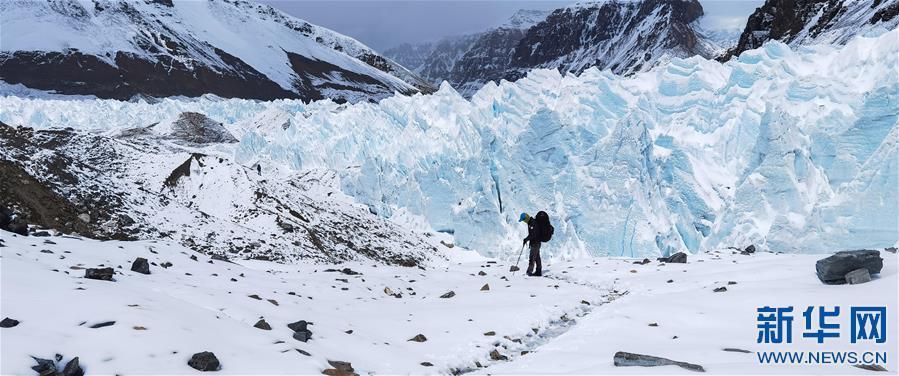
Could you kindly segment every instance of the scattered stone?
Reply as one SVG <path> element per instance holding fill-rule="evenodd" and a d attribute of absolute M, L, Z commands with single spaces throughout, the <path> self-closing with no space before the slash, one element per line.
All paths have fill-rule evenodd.
<path fill-rule="evenodd" d="M 133 326 L 133 329 L 135 330 L 144 331 L 142 330 L 147 330 L 147 328 L 142 326 Z"/>
<path fill-rule="evenodd" d="M 858 284 L 866 283 L 871 281 L 872 279 L 868 269 L 864 268 L 862 268 L 851 271 L 845 275 L 845 279 L 847 283 L 851 285 Z"/>
<path fill-rule="evenodd" d="M 0 328 L 11 328 L 17 326 L 20 322 L 17 320 L 6 317 L 1 321 L 0 322 Z"/>
<path fill-rule="evenodd" d="M 490 289 L 489 284 L 487 284 L 483 285 L 480 289 L 480 291 L 489 291 Z"/>
<path fill-rule="evenodd" d="M 306 356 L 310 356 L 312 355 L 308 352 L 301 349 L 295 349 L 297 352 Z"/>
<path fill-rule="evenodd" d="M 428 362 L 423 362 L 419 364 L 425 367 L 432 367 L 433 365 L 432 363 Z"/>
<path fill-rule="evenodd" d="M 93 329 L 105 327 L 114 325 L 116 321 L 105 321 L 107 322 L 102 322 L 95 324 L 92 325 L 88 328 L 93 328 Z"/>
<path fill-rule="evenodd" d="M 36 361 L 37 365 L 31 367 L 31 369 L 38 373 L 38 375 L 43 376 L 56 376 L 58 373 L 55 362 L 52 360 L 44 359 L 31 356 Z"/>
<path fill-rule="evenodd" d="M 267 299 L 267 301 L 276 306 L 279 306 L 279 303 L 274 299 Z"/>
<path fill-rule="evenodd" d="M 51 252 L 53 251 L 46 249 L 42 249 L 44 250 L 40 250 L 40 253 L 52 254 L 55 252 Z"/>
<path fill-rule="evenodd" d="M 221 366 L 219 361 L 212 352 L 205 351 L 198 353 L 194 354 L 188 362 L 188 365 L 193 368 L 200 371 L 216 371 L 220 370 Z"/>
<path fill-rule="evenodd" d="M 658 257 L 658 261 L 669 263 L 686 263 L 687 261 L 687 256 L 684 252 L 679 252 L 674 254 L 667 257 L 659 258 Z"/>
<path fill-rule="evenodd" d="M 887 247 L 889 248 L 885 248 L 885 251 L 896 254 L 897 252 L 897 247 Z"/>
<path fill-rule="evenodd" d="M 133 263 L 131 267 L 131 271 L 147 275 L 151 274 L 150 272 L 148 260 L 142 257 L 138 257 Z"/>
<path fill-rule="evenodd" d="M 417 334 L 417 335 L 409 339 L 408 341 L 416 342 L 420 342 L 419 343 L 427 341 L 427 338 L 422 334 Z"/>
<path fill-rule="evenodd" d="M 303 331 L 307 330 L 308 322 L 304 320 L 299 320 L 299 321 L 292 323 L 287 324 L 287 327 L 294 331 L 294 332 L 299 331 Z"/>
<path fill-rule="evenodd" d="M 489 354 L 491 359 L 495 361 L 503 361 L 508 360 L 508 357 L 504 355 L 500 354 L 498 350 L 494 349 Z"/>
<path fill-rule="evenodd" d="M 749 353 L 753 353 L 751 351 L 737 348 L 724 348 L 723 351 L 728 352 Z"/>
<path fill-rule="evenodd" d="M 322 374 L 332 376 L 358 376 L 349 362 L 337 361 L 328 360 L 328 363 L 334 368 L 322 370 Z"/>
<path fill-rule="evenodd" d="M 515 272 L 520 270 L 521 269 L 517 266 L 514 266 L 514 265 L 510 267 L 510 272 Z"/>
<path fill-rule="evenodd" d="M 741 251 L 741 254 L 745 255 L 749 255 L 754 253 L 756 252 L 756 248 L 754 245 L 750 245 L 745 248 L 745 249 Z"/>
<path fill-rule="evenodd" d="M 735 281 L 728 281 L 728 283 L 726 284 L 731 285 L 735 285 L 738 283 Z"/>
<path fill-rule="evenodd" d="M 173 266 L 174 265 L 170 262 L 163 262 L 160 266 L 167 269 L 168 268 Z"/>
<path fill-rule="evenodd" d="M 633 264 L 643 265 L 647 264 L 651 262 L 648 258 L 645 258 L 641 261 L 634 261 Z"/>
<path fill-rule="evenodd" d="M 248 297 L 253 299 L 260 300 L 261 300 L 261 296 L 260 298 L 257 294 L 250 294 L 252 295 L 248 295 Z"/>
<path fill-rule="evenodd" d="M 883 260 L 880 256 L 880 252 L 876 250 L 857 250 L 855 251 L 841 251 L 816 262 L 816 273 L 819 279 L 826 284 L 841 284 L 846 283 L 846 274 L 857 269 L 866 268 L 871 275 L 880 273 L 883 266 Z"/>
<path fill-rule="evenodd" d="M 484 333 L 484 336 L 494 336 L 496 335 L 495 331 L 489 331 Z"/>
<path fill-rule="evenodd" d="M 306 342 L 311 339 L 312 333 L 307 327 L 309 323 L 304 320 L 300 320 L 293 323 L 289 323 L 287 326 L 294 331 L 293 338 L 297 340 L 302 342 Z"/>
<path fill-rule="evenodd" d="M 866 370 L 873 371 L 884 372 L 888 372 L 888 370 L 884 367 L 880 365 L 874 364 L 855 364 L 854 367 Z"/>
<path fill-rule="evenodd" d="M 254 323 L 254 327 L 259 329 L 266 330 L 270 330 L 272 329 L 270 325 L 263 319 L 259 319 L 255 325 Z"/>
<path fill-rule="evenodd" d="M 451 298 L 455 296 L 455 292 L 454 291 L 450 291 L 440 296 L 440 298 L 444 298 L 445 299 L 447 298 Z"/>
<path fill-rule="evenodd" d="M 479 271 L 478 274 L 480 276 L 485 276 L 488 274 L 482 270 L 483 271 Z"/>
<path fill-rule="evenodd" d="M 665 358 L 619 351 L 614 354 L 613 361 L 615 366 L 620 367 L 637 366 L 648 367 L 672 365 L 676 365 L 685 369 L 698 372 L 705 372 L 705 370 L 702 366 L 685 362 L 675 361 Z"/>
<path fill-rule="evenodd" d="M 190 259 L 194 261 L 198 261 L 198 259 L 196 255 L 192 255 L 191 254 Z"/>
<path fill-rule="evenodd" d="M 723 286 L 714 289 L 713 292 L 726 292 L 727 290 L 727 288 Z"/>
<path fill-rule="evenodd" d="M 525 355 L 529 353 L 529 351 L 521 351 L 520 354 L 520 355 L 524 356 L 522 355 Z"/>
<path fill-rule="evenodd" d="M 654 322 L 647 325 L 650 327 L 658 327 L 659 325 L 660 324 Z"/>
<path fill-rule="evenodd" d="M 666 282 L 668 283 L 672 283 L 675 281 L 671 279 L 670 279 Z"/>
<path fill-rule="evenodd" d="M 311 340 L 311 331 L 305 330 L 307 331 L 298 331 L 293 333 L 292 337 L 297 340 L 303 342 L 307 342 L 310 338 Z"/>
<path fill-rule="evenodd" d="M 587 306 L 591 305 L 590 302 L 586 301 L 587 300 L 582 300 L 580 303 L 584 305 L 589 305 Z"/>
<path fill-rule="evenodd" d="M 75 357 L 69 361 L 65 366 L 61 375 L 62 376 L 84 376 L 84 371 L 80 366 L 79 357 Z"/>
<path fill-rule="evenodd" d="M 108 267 L 104 268 L 91 268 L 85 269 L 85 274 L 84 278 L 90 279 L 111 281 L 113 280 L 114 270 L 112 267 Z"/>
<path fill-rule="evenodd" d="M 354 332 L 354 330 L 348 330 L 344 332 L 347 334 L 353 334 Z"/>

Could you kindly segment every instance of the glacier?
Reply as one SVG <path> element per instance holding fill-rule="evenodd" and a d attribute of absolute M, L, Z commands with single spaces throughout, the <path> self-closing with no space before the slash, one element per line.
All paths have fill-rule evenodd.
<path fill-rule="evenodd" d="M 899 146 L 899 29 L 874 37 L 860 37 L 842 46 L 790 46 L 772 41 L 724 64 L 698 57 L 676 60 L 628 78 L 590 68 L 579 75 L 563 75 L 553 70 L 536 70 L 517 82 L 488 83 L 468 101 L 445 83 L 434 95 L 398 95 L 373 103 L 339 104 L 327 100 L 308 103 L 292 100 L 264 102 L 213 97 L 133 102 L 0 97 L 0 122 L 40 128 L 65 127 L 111 133 L 134 127 L 172 121 L 183 111 L 199 112 L 224 123 L 241 142 L 228 147 L 240 164 L 265 166 L 268 173 L 326 168 L 338 173 L 341 189 L 376 214 L 403 222 L 414 216 L 436 231 L 452 234 L 455 244 L 492 256 L 515 257 L 526 229 L 516 222 L 520 212 L 548 211 L 556 229 L 554 239 L 543 248 L 552 256 L 564 259 L 594 255 L 641 257 L 753 245 L 773 251 L 806 253 L 893 246 L 899 241 Z"/>

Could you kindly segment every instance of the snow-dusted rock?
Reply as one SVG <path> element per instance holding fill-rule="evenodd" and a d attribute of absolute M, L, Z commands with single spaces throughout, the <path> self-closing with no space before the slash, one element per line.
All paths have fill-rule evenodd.
<path fill-rule="evenodd" d="M 883 267 L 883 261 L 878 250 L 857 250 L 855 251 L 840 251 L 831 256 L 817 261 L 816 266 L 816 274 L 821 281 L 828 284 L 841 284 L 847 282 L 847 274 L 861 268 L 866 269 L 870 275 L 880 273 Z M 860 276 L 853 275 L 853 279 Z"/>

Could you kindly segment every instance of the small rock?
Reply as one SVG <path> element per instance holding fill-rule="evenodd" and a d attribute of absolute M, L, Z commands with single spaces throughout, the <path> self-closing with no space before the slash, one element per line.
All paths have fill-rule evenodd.
<path fill-rule="evenodd" d="M 479 271 L 478 274 L 480 276 L 486 276 L 487 274 L 487 273 L 483 271 Z"/>
<path fill-rule="evenodd" d="M 455 296 L 455 292 L 454 291 L 450 291 L 440 296 L 440 298 L 444 298 L 445 299 L 447 298 L 451 298 Z"/>
<path fill-rule="evenodd" d="M 254 327 L 259 329 L 266 330 L 270 330 L 272 329 L 270 325 L 263 319 L 259 319 L 255 325 L 254 323 Z"/>
<path fill-rule="evenodd" d="M 1 321 L 0 322 L 0 328 L 11 328 L 17 326 L 20 322 L 17 320 L 6 317 Z"/>
<path fill-rule="evenodd" d="M 417 335 L 409 339 L 408 341 L 416 342 L 420 342 L 419 343 L 427 341 L 427 338 L 422 334 L 417 334 Z"/>
<path fill-rule="evenodd" d="M 646 355 L 623 352 L 620 351 L 614 354 L 613 361 L 614 365 L 618 367 L 637 366 L 648 367 L 672 365 L 676 365 L 685 369 L 698 372 L 705 372 L 704 368 L 699 365 L 684 362 L 676 361 L 664 358 Z"/>
<path fill-rule="evenodd" d="M 731 285 L 735 285 L 738 283 L 735 281 L 728 281 L 728 283 L 726 284 Z"/>
<path fill-rule="evenodd" d="M 142 331 L 147 330 L 147 328 L 143 326 L 133 326 L 133 329 L 136 330 Z"/>
<path fill-rule="evenodd" d="M 160 266 L 167 269 L 168 268 L 173 266 L 174 265 L 170 262 L 163 262 Z"/>
<path fill-rule="evenodd" d="M 586 301 L 587 300 L 582 300 L 580 303 L 584 305 L 589 305 L 587 306 L 591 305 L 590 302 Z"/>
<path fill-rule="evenodd" d="M 867 268 L 862 268 L 851 271 L 845 275 L 845 279 L 847 283 L 851 285 L 858 284 L 866 283 L 871 281 L 872 279 L 869 272 Z"/>
<path fill-rule="evenodd" d="M 496 335 L 495 331 L 489 331 L 484 333 L 484 336 L 494 336 Z"/>
<path fill-rule="evenodd" d="M 713 292 L 726 292 L 727 290 L 727 288 L 722 286 L 714 289 Z"/>
<path fill-rule="evenodd" d="M 138 257 L 133 263 L 131 267 L 131 271 L 147 275 L 150 274 L 149 264 L 148 260 L 142 257 Z"/>
<path fill-rule="evenodd" d="M 353 334 L 354 332 L 354 330 L 348 330 L 344 332 L 347 334 Z"/>
<path fill-rule="evenodd" d="M 221 366 L 219 361 L 212 352 L 206 351 L 194 354 L 188 362 L 189 366 L 200 371 L 216 371 L 220 370 Z"/>
<path fill-rule="evenodd" d="M 334 368 L 322 370 L 322 374 L 332 376 L 358 376 L 349 362 L 337 361 L 328 360 L 328 363 Z"/>
<path fill-rule="evenodd" d="M 261 296 L 260 298 L 257 294 L 250 294 L 252 295 L 248 295 L 248 297 L 253 299 L 260 300 L 261 300 Z"/>
<path fill-rule="evenodd" d="M 885 248 L 885 251 L 896 254 L 897 252 L 897 247 L 887 247 L 889 248 Z"/>
<path fill-rule="evenodd" d="M 508 360 L 508 357 L 504 355 L 500 354 L 498 350 L 495 349 L 489 353 L 490 358 L 495 361 L 503 361 Z"/>
<path fill-rule="evenodd" d="M 510 267 L 510 272 L 515 272 L 520 270 L 521 269 L 517 266 L 514 266 L 514 265 Z"/>
<path fill-rule="evenodd" d="M 78 357 L 75 357 L 69 361 L 65 366 L 62 373 L 62 376 L 84 376 L 84 371 L 80 366 Z"/>
<path fill-rule="evenodd" d="M 302 342 L 306 342 L 310 339 L 311 339 L 312 332 L 308 330 L 303 330 L 305 331 L 297 331 L 291 336 L 295 339 Z"/>
<path fill-rule="evenodd" d="M 480 289 L 480 291 L 489 291 L 490 289 L 489 284 L 487 284 L 483 285 Z"/>
<path fill-rule="evenodd" d="M 309 323 L 307 321 L 303 320 L 299 320 L 299 321 L 292 323 L 287 324 L 287 327 L 294 331 L 295 332 L 308 330 L 307 327 Z"/>
<path fill-rule="evenodd" d="M 114 270 L 112 267 L 108 267 L 104 268 L 91 268 L 85 269 L 85 274 L 84 278 L 90 279 L 111 281 L 113 280 Z"/>
<path fill-rule="evenodd" d="M 666 281 L 668 282 L 666 283 L 672 283 L 675 281 L 671 279 L 670 279 Z"/>
<path fill-rule="evenodd" d="M 306 356 L 310 356 L 312 355 L 308 352 L 301 349 L 295 349 L 297 352 Z"/>
<path fill-rule="evenodd" d="M 93 329 L 105 327 L 114 325 L 117 322 L 115 321 L 104 321 L 106 322 L 102 322 L 91 325 L 89 328 L 93 328 Z"/>
<path fill-rule="evenodd" d="M 198 259 L 196 255 L 192 255 L 191 254 L 190 259 L 194 261 L 198 261 Z"/>
<path fill-rule="evenodd" d="M 884 367 L 880 365 L 874 364 L 855 364 L 854 367 L 870 371 L 887 372 L 889 371 Z"/>
<path fill-rule="evenodd" d="M 279 306 L 279 303 L 274 299 L 267 299 L 267 301 L 276 306 Z"/>
<path fill-rule="evenodd" d="M 659 261 L 669 263 L 686 263 L 687 261 L 687 256 L 686 254 L 682 252 L 678 252 L 668 257 L 658 258 Z"/>
<path fill-rule="evenodd" d="M 38 358 L 31 356 L 36 361 L 37 365 L 31 367 L 31 369 L 38 373 L 38 375 L 43 376 L 56 376 L 58 373 L 55 362 L 52 360 Z"/>
<path fill-rule="evenodd" d="M 659 325 L 660 324 L 654 322 L 647 325 L 650 327 L 658 327 Z"/>
<path fill-rule="evenodd" d="M 645 258 L 641 261 L 634 261 L 633 264 L 643 265 L 647 264 L 651 262 L 648 258 Z"/>
<path fill-rule="evenodd" d="M 428 362 L 423 362 L 419 364 L 425 367 L 432 367 L 433 365 L 432 363 Z"/>
<path fill-rule="evenodd" d="M 756 252 L 756 247 L 753 245 L 748 245 L 742 252 L 741 250 L 741 254 L 747 255 L 752 254 Z"/>

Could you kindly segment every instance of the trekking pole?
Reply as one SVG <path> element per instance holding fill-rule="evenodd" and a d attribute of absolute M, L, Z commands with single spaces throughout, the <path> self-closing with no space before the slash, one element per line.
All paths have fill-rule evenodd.
<path fill-rule="evenodd" d="M 519 256 L 515 266 L 511 267 L 510 270 L 511 271 L 513 276 L 514 276 L 514 272 L 520 270 L 518 266 L 519 262 L 520 264 L 520 259 L 523 253 L 523 250 L 525 246 L 525 244 L 523 244 L 519 254 Z"/>

